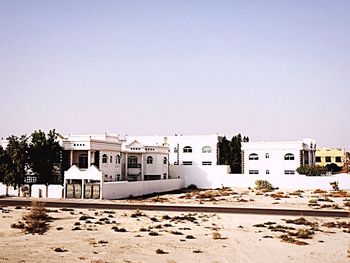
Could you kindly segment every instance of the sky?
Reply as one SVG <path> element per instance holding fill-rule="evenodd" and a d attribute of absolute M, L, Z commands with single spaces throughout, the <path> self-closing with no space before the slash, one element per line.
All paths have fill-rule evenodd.
<path fill-rule="evenodd" d="M 27 134 L 39 129 L 46 131 L 54 128 L 61 133 L 85 134 L 114 133 L 123 135 L 222 134 L 229 137 L 239 133 L 250 137 L 251 141 L 316 139 L 318 146 L 345 147 L 350 150 L 350 71 L 350 1 L 252 1 L 64 1 L 31 1 L 1 0 L 0 5 L 0 137 Z"/>

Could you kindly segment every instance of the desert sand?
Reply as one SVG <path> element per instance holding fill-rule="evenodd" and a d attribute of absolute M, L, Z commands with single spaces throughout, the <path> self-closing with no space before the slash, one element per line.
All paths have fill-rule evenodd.
<path fill-rule="evenodd" d="M 43 234 L 26 234 L 23 229 L 12 228 L 11 224 L 23 221 L 22 217 L 29 212 L 30 208 L 20 207 L 2 207 L 0 213 L 1 222 L 0 227 L 0 262 L 350 262 L 350 218 L 325 218 L 307 217 L 294 223 L 285 221 L 298 219 L 299 217 L 229 214 L 191 213 L 127 211 L 116 210 L 112 211 L 79 209 L 49 209 L 47 213 L 53 218 L 49 224 L 48 231 Z M 112 202 L 169 202 L 207 204 L 256 206 L 263 207 L 274 207 L 278 206 L 316 209 L 308 205 L 310 199 L 325 199 L 325 195 L 330 193 L 315 194 L 311 191 L 302 193 L 302 197 L 293 194 L 288 198 L 265 196 L 246 189 L 242 190 L 232 189 L 230 194 L 207 198 L 197 198 L 199 192 L 171 194 L 129 201 L 125 200 Z M 330 197 L 333 201 L 316 201 L 320 203 L 337 204 L 341 209 L 348 210 L 346 197 Z M 297 233 L 307 233 L 299 237 Z M 249 201 L 236 201 L 242 198 Z M 290 238 L 281 238 L 285 234 Z"/>

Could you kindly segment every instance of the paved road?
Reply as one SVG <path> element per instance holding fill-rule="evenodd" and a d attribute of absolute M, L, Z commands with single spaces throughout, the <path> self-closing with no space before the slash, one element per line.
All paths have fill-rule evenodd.
<path fill-rule="evenodd" d="M 47 207 L 58 208 L 64 207 L 69 208 L 96 209 L 125 210 L 161 211 L 178 212 L 189 212 L 212 213 L 248 214 L 263 215 L 273 215 L 296 216 L 334 217 L 345 217 L 350 218 L 350 211 L 331 211 L 303 209 L 289 209 L 267 208 L 232 207 L 224 206 L 208 206 L 204 205 L 196 206 L 192 205 L 152 204 L 125 204 L 101 201 L 87 201 L 67 199 L 63 200 L 42 199 L 14 198 L 0 198 L 0 205 L 13 206 L 30 206 L 32 201 L 35 200 L 45 202 Z"/>

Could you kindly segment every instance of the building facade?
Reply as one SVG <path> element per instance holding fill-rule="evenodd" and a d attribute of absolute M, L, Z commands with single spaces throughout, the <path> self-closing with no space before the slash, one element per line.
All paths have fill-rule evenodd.
<path fill-rule="evenodd" d="M 318 148 L 316 151 L 316 165 L 322 166 L 324 167 L 327 165 L 331 164 L 335 164 L 339 167 L 343 167 L 346 161 L 346 153 L 345 148 L 333 148 L 325 147 L 323 148 Z"/>
<path fill-rule="evenodd" d="M 218 144 L 223 137 L 216 134 L 210 135 L 185 135 L 157 136 L 135 136 L 130 138 L 144 142 L 153 145 L 160 145 L 158 146 L 167 145 L 169 148 L 169 165 L 211 165 L 215 166 L 218 164 L 219 154 Z"/>
<path fill-rule="evenodd" d="M 282 142 L 246 142 L 242 143 L 242 168 L 244 174 L 259 174 L 264 175 L 275 174 L 273 175 L 282 174 L 297 174 L 296 169 L 302 165 L 315 165 L 315 159 L 316 145 L 314 140 L 308 139 L 303 139 L 302 141 Z"/>

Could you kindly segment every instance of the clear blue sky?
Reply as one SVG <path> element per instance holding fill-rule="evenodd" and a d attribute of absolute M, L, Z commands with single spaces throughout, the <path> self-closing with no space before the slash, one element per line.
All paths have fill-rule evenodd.
<path fill-rule="evenodd" d="M 39 128 L 46 130 L 54 128 L 63 133 L 94 133 L 113 132 L 123 134 L 197 134 L 218 133 L 230 136 L 239 132 L 255 140 L 293 140 L 305 137 L 315 138 L 319 146 L 344 146 L 350 149 L 350 1 L 123 1 L 9 1 L 1 0 L 0 8 L 0 136 L 28 133 Z"/>

